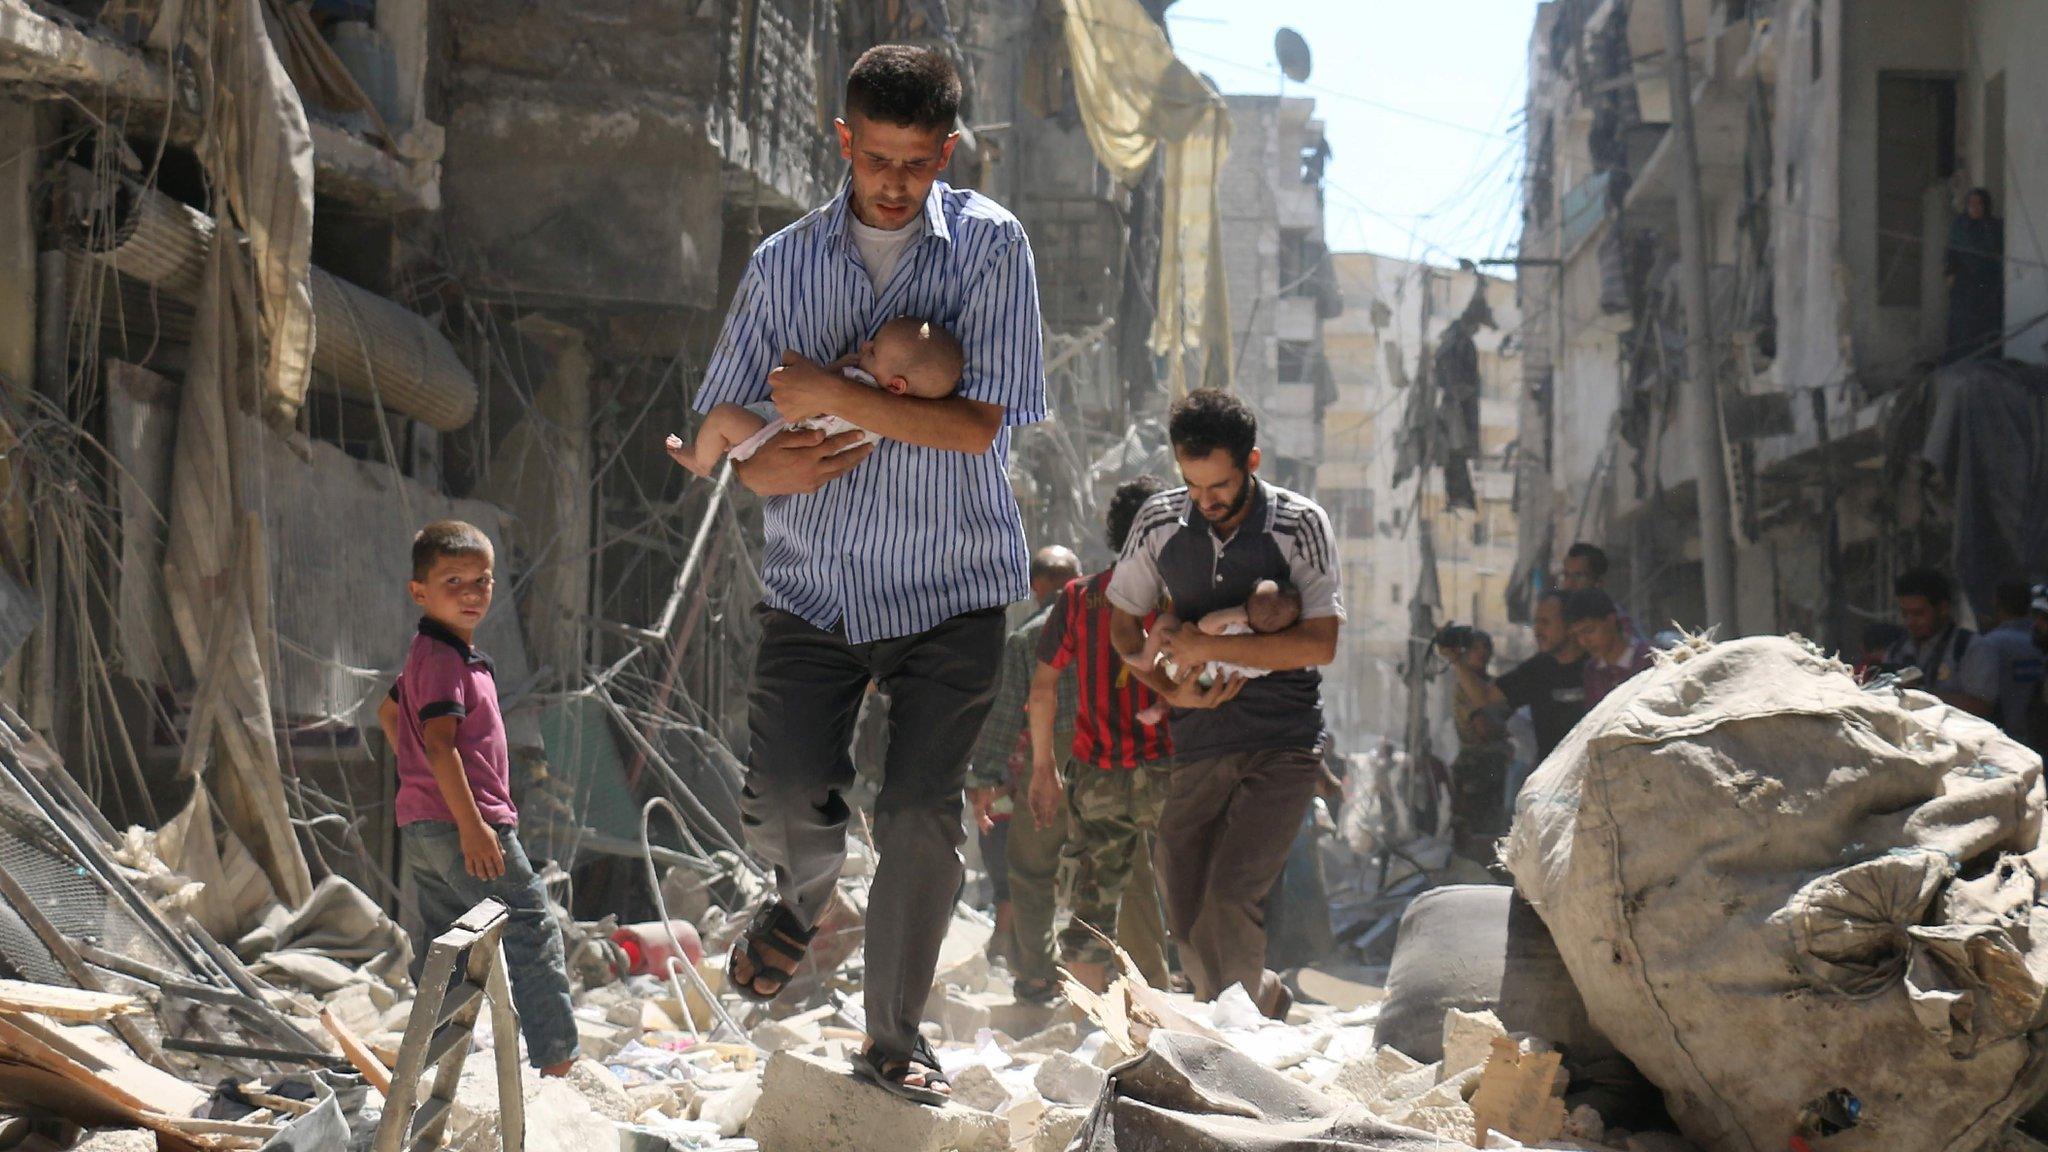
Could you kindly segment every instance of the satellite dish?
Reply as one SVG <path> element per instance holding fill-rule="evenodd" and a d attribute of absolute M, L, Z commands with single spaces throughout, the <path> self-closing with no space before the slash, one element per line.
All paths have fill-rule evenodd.
<path fill-rule="evenodd" d="M 1306 83 L 1311 73 L 1311 53 L 1306 40 L 1293 28 L 1281 27 L 1275 35 L 1274 50 L 1282 72 L 1288 79 L 1298 83 Z"/>

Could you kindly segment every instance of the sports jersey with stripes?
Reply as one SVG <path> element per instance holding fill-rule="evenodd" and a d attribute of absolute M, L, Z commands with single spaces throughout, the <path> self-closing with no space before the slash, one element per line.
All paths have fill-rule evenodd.
<path fill-rule="evenodd" d="M 919 634 L 958 614 L 1011 603 L 1029 596 L 1026 537 L 1006 472 L 1012 428 L 1044 419 L 1046 409 L 1038 297 L 1029 242 L 1015 217 L 986 197 L 936 181 L 925 203 L 924 236 L 911 247 L 880 291 L 872 284 L 850 234 L 848 190 L 761 244 L 751 257 L 693 406 L 701 413 L 720 403 L 752 404 L 769 398 L 769 375 L 787 349 L 823 365 L 854 349 L 889 319 L 907 314 L 942 325 L 962 341 L 967 365 L 955 395 L 1002 407 L 1005 421 L 990 449 L 976 456 L 882 439 L 869 459 L 812 493 L 765 499 L 764 602 L 824 629 L 842 628 L 849 642 L 865 643 Z"/>
<path fill-rule="evenodd" d="M 1038 661 L 1056 668 L 1075 667 L 1077 708 L 1071 754 L 1075 761 L 1105 770 L 1130 769 L 1171 757 L 1173 746 L 1166 724 L 1146 725 L 1137 717 L 1158 699 L 1155 693 L 1140 682 L 1112 645 L 1110 635 L 1111 605 L 1106 596 L 1114 568 L 1066 584 L 1039 639 Z"/>

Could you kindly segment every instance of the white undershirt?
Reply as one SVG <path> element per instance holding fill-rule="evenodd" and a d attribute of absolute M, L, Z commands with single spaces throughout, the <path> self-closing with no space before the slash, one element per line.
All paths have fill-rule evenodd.
<path fill-rule="evenodd" d="M 908 250 L 924 235 L 925 224 L 922 212 L 898 230 L 885 230 L 866 225 L 849 211 L 848 221 L 855 244 L 878 296 L 884 291 Z"/>

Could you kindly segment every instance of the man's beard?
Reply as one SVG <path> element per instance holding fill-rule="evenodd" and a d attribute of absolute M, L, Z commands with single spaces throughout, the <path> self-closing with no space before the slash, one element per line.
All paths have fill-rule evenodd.
<path fill-rule="evenodd" d="M 1252 494 L 1252 478 L 1247 475 L 1239 493 L 1225 511 L 1219 515 L 1211 514 L 1206 507 L 1199 509 L 1204 518 L 1213 524 L 1225 523 L 1237 516 L 1249 502 Z"/>

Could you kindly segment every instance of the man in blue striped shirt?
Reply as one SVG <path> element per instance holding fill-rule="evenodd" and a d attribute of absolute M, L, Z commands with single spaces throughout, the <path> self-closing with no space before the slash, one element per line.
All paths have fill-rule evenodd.
<path fill-rule="evenodd" d="M 938 181 L 952 153 L 961 84 L 943 55 L 918 47 L 880 46 L 864 54 L 850 72 L 839 139 L 851 176 L 838 197 L 766 241 L 752 254 L 694 408 L 771 400 L 787 422 L 832 414 L 882 437 L 874 446 L 849 447 L 858 436 L 785 431 L 735 470 L 742 483 L 766 499 L 760 644 L 751 699 L 749 768 L 741 805 L 752 849 L 773 868 L 778 894 L 754 918 L 729 959 L 728 977 L 741 994 L 767 1000 L 790 980 L 840 874 L 849 810 L 841 794 L 855 777 L 847 752 L 861 695 L 877 681 L 890 695 L 890 741 L 874 830 L 879 859 L 867 917 L 865 1009 L 870 1043 L 855 1071 L 901 1096 L 941 1104 L 950 1090 L 918 1028 L 961 879 L 965 762 L 990 705 L 1005 632 L 1003 607 L 1028 593 L 1026 540 L 1005 472 L 1012 428 L 1045 417 L 1039 309 L 1030 247 L 1016 218 L 983 196 Z M 953 396 L 927 400 L 865 387 L 823 367 L 900 314 L 945 326 L 965 347 L 966 369 Z"/>

